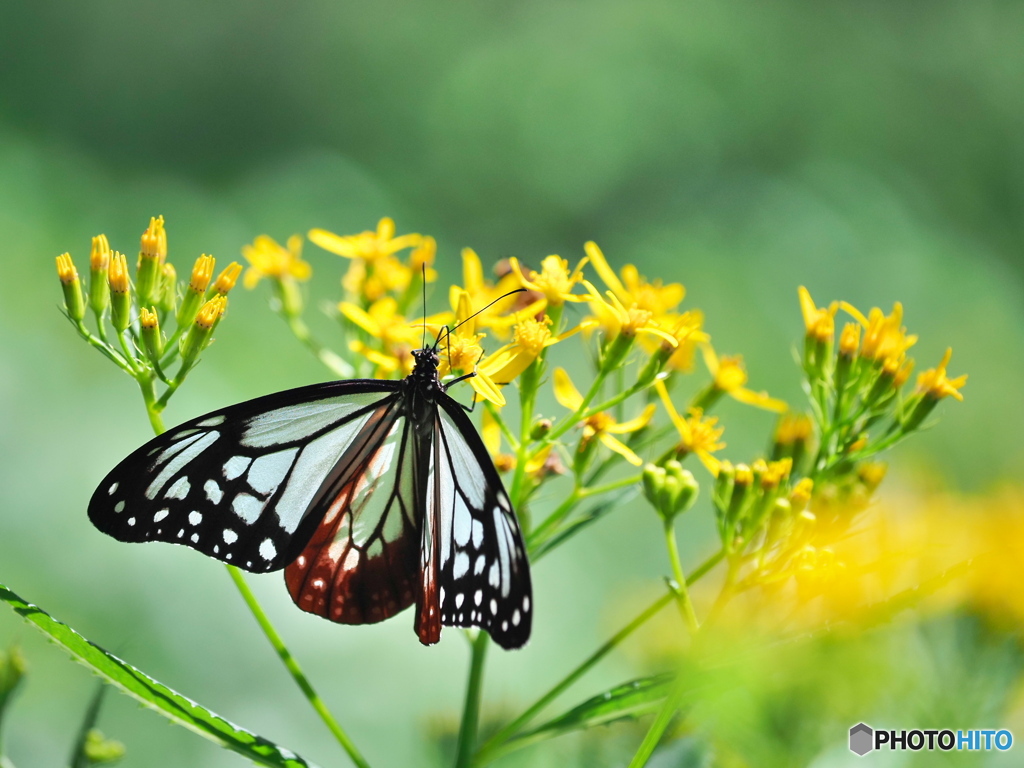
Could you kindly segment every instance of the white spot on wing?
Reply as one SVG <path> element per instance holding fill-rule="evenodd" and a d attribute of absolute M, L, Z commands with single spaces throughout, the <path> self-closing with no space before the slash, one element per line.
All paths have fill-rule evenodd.
<path fill-rule="evenodd" d="M 213 416 L 202 421 L 197 424 L 198 427 L 210 427 L 217 426 L 225 422 L 225 418 L 223 415 L 216 415 L 218 416 Z"/>
<path fill-rule="evenodd" d="M 499 533 L 498 549 L 501 572 L 501 593 L 503 597 L 507 597 L 511 587 L 511 574 L 510 551 L 511 543 L 506 539 L 507 529 L 504 518 L 499 508 L 495 507 L 493 511 L 495 520 L 495 528 Z M 499 584 L 493 584 L 496 588 Z"/>
<path fill-rule="evenodd" d="M 270 561 L 276 556 L 277 552 L 273 543 L 270 539 L 266 539 L 260 544 L 259 551 L 260 556 L 265 560 Z"/>
<path fill-rule="evenodd" d="M 482 544 L 484 531 L 482 522 L 474 518 L 472 522 L 472 535 L 473 547 L 478 550 Z"/>
<path fill-rule="evenodd" d="M 232 480 L 238 477 L 244 472 L 251 462 L 251 458 L 244 456 L 232 456 L 225 464 L 223 468 L 224 477 L 228 480 Z"/>
<path fill-rule="evenodd" d="M 465 547 L 468 543 L 470 539 L 473 520 L 467 507 L 460 497 L 456 500 L 454 514 L 454 527 L 453 531 L 456 544 L 460 547 Z"/>
<path fill-rule="evenodd" d="M 492 598 L 489 604 L 490 610 L 492 614 L 496 614 L 498 606 L 496 600 Z"/>
<path fill-rule="evenodd" d="M 455 606 L 457 609 L 462 607 L 464 600 L 464 593 L 458 593 L 455 598 Z"/>
<path fill-rule="evenodd" d="M 481 604 L 483 595 L 482 590 L 479 589 L 474 592 L 474 603 L 479 606 Z"/>
<path fill-rule="evenodd" d="M 186 498 L 191 486 L 186 476 L 181 476 L 170 486 L 166 493 L 167 498 L 182 500 Z"/>
<path fill-rule="evenodd" d="M 204 485 L 204 489 L 209 500 L 214 504 L 219 504 L 223 498 L 223 492 L 217 482 L 212 479 L 208 479 Z"/>
<path fill-rule="evenodd" d="M 197 511 L 193 511 L 189 513 L 189 523 L 194 526 L 199 525 L 202 521 L 203 518 L 202 514 Z"/>
<path fill-rule="evenodd" d="M 169 514 L 169 509 L 163 509 L 154 514 L 154 522 L 160 522 L 166 518 Z"/>
<path fill-rule="evenodd" d="M 193 543 L 198 543 L 199 539 L 200 538 L 198 533 L 193 533 L 190 538 Z"/>
<path fill-rule="evenodd" d="M 482 573 L 486 564 L 486 556 L 482 553 L 478 555 L 474 566 L 474 575 L 478 575 Z"/>
<path fill-rule="evenodd" d="M 513 626 L 518 626 L 521 620 L 521 614 L 519 610 L 520 609 L 516 609 L 512 616 L 512 622 Z"/>
<path fill-rule="evenodd" d="M 114 507 L 114 512 L 118 513 L 122 512 L 125 508 L 125 501 L 123 500 L 117 503 Z"/>
<path fill-rule="evenodd" d="M 130 517 L 127 522 L 129 526 L 134 526 L 136 523 L 136 518 L 134 517 Z"/>
<path fill-rule="evenodd" d="M 233 512 L 247 524 L 252 524 L 258 519 L 262 511 L 262 504 L 257 498 L 245 493 L 240 493 L 234 499 L 231 506 Z"/>
<path fill-rule="evenodd" d="M 268 494 L 276 489 L 284 477 L 298 452 L 298 448 L 291 449 L 261 456 L 254 461 L 248 471 L 247 480 L 250 486 L 260 494 Z"/>
<path fill-rule="evenodd" d="M 342 567 L 347 570 L 350 570 L 358 564 L 360 557 L 359 550 L 355 548 L 351 548 L 348 553 L 345 559 Z"/>
<path fill-rule="evenodd" d="M 184 442 L 191 443 L 171 459 L 166 464 L 146 490 L 145 495 L 148 499 L 153 500 L 169 480 L 189 463 L 214 443 L 219 438 L 219 433 L 214 430 L 204 435 L 189 438 Z M 166 451 L 160 458 L 157 463 L 161 461 L 167 453 Z"/>
<path fill-rule="evenodd" d="M 469 571 L 470 563 L 469 556 L 464 552 L 459 552 L 455 555 L 453 567 L 453 578 L 458 579 L 465 575 Z"/>
<path fill-rule="evenodd" d="M 117 483 L 119 482 L 115 482 L 113 483 L 112 483 L 108 490 L 108 495 L 113 495 L 117 489 L 119 484 Z"/>
<path fill-rule="evenodd" d="M 223 540 L 228 544 L 232 544 L 238 540 L 238 534 L 234 531 L 230 529 L 225 529 L 223 532 Z"/>

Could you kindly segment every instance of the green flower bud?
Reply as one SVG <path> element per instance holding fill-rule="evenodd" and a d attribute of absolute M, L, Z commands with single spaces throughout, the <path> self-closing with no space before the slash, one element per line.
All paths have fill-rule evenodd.
<path fill-rule="evenodd" d="M 89 304 L 95 315 L 99 317 L 108 309 L 110 301 L 108 278 L 108 273 L 111 251 L 106 236 L 101 234 L 92 238 L 92 245 L 90 261 Z"/>

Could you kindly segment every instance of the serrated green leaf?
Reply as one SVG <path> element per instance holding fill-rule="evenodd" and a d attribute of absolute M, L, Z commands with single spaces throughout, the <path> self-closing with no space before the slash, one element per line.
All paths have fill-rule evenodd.
<path fill-rule="evenodd" d="M 313 768 L 313 764 L 266 739 L 231 723 L 207 709 L 167 687 L 88 640 L 70 627 L 58 621 L 37 606 L 31 604 L 0 584 L 0 598 L 20 615 L 69 652 L 79 661 L 113 685 L 170 720 L 209 739 L 214 742 L 251 760 L 255 763 L 273 768 Z"/>

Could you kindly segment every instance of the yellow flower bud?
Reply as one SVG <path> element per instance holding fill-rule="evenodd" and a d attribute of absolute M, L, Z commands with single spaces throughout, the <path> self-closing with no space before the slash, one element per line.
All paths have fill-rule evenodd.
<path fill-rule="evenodd" d="M 226 296 L 235 285 L 242 271 L 242 266 L 236 262 L 231 262 L 218 276 L 213 285 L 213 290 L 220 295 Z"/>
<path fill-rule="evenodd" d="M 140 330 L 144 348 L 151 361 L 158 362 L 163 352 L 163 341 L 160 333 L 158 316 L 155 309 L 151 310 L 143 307 L 139 311 Z"/>
<path fill-rule="evenodd" d="M 69 317 L 76 321 L 81 321 L 85 313 L 85 304 L 79 276 L 68 252 L 56 257 L 56 265 L 65 300 L 65 307 Z"/>
<path fill-rule="evenodd" d="M 107 275 L 111 252 L 108 241 L 105 235 L 100 234 L 92 238 L 90 262 L 89 304 L 96 316 L 100 317 L 109 306 L 109 287 Z"/>

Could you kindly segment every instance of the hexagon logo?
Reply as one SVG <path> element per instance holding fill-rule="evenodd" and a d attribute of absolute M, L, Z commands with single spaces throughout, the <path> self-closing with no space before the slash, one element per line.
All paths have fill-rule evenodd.
<path fill-rule="evenodd" d="M 862 722 L 850 728 L 849 735 L 849 749 L 859 756 L 863 756 L 873 750 L 873 728 Z"/>

